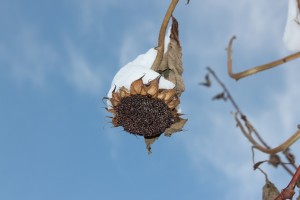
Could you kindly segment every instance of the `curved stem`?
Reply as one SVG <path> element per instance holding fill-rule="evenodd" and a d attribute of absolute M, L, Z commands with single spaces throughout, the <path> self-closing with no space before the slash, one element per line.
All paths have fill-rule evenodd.
<path fill-rule="evenodd" d="M 233 40 L 237 38 L 234 36 L 230 39 L 229 44 L 227 49 L 228 57 L 228 73 L 230 77 L 236 80 L 238 80 L 247 76 L 248 76 L 252 75 L 261 71 L 267 70 L 269 69 L 285 63 L 293 60 L 300 57 L 300 52 L 295 53 L 272 62 L 258 66 L 238 73 L 233 73 L 232 70 L 232 48 Z"/>
<path fill-rule="evenodd" d="M 288 148 L 289 147 L 300 138 L 300 130 L 299 130 L 295 133 L 288 139 L 285 142 L 278 146 L 272 149 L 269 149 L 264 147 L 259 144 L 252 138 L 250 134 L 247 133 L 237 116 L 238 113 L 236 113 L 235 116 L 236 121 L 238 126 L 241 130 L 247 139 L 255 146 L 252 147 L 256 148 L 261 151 L 268 154 L 275 154 L 284 150 Z"/>
<path fill-rule="evenodd" d="M 172 0 L 164 18 L 160 29 L 158 40 L 158 46 L 156 47 L 157 53 L 156 57 L 152 65 L 151 69 L 155 71 L 157 71 L 157 70 L 160 65 L 163 58 L 164 50 L 164 43 L 165 35 L 168 24 L 173 12 L 174 11 L 176 6 L 179 1 L 180 0 Z"/>

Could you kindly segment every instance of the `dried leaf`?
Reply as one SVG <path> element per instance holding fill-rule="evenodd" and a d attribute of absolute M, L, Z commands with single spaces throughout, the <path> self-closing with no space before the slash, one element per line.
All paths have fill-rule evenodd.
<path fill-rule="evenodd" d="M 208 87 L 212 86 L 211 85 L 211 81 L 209 77 L 209 74 L 206 74 L 205 77 L 205 82 L 202 82 L 198 84 Z"/>
<path fill-rule="evenodd" d="M 281 162 L 280 157 L 276 154 L 272 154 L 271 156 L 270 154 L 269 164 L 274 165 L 272 166 L 277 167 Z"/>
<path fill-rule="evenodd" d="M 263 188 L 263 196 L 262 194 L 263 198 L 261 199 L 266 200 L 274 200 L 279 194 L 279 192 L 275 185 L 271 182 L 267 180 Z"/>
<path fill-rule="evenodd" d="M 258 162 L 253 165 L 253 169 L 256 170 L 259 166 L 265 162 L 267 161 L 261 161 L 259 162 Z"/>
<path fill-rule="evenodd" d="M 227 99 L 227 97 L 226 97 L 224 92 L 223 92 L 221 93 L 220 93 L 216 95 L 211 99 L 214 100 L 222 100 L 226 101 Z"/>
<path fill-rule="evenodd" d="M 287 149 L 283 152 L 285 155 L 288 161 L 293 164 L 295 163 L 295 158 L 294 154 L 290 153 L 289 148 Z"/>
<path fill-rule="evenodd" d="M 166 129 L 164 133 L 166 137 L 167 136 L 171 136 L 174 133 L 182 131 L 183 126 L 184 126 L 187 121 L 187 119 L 185 119 L 179 118 L 179 121 L 174 123 L 175 124 L 173 124 L 168 128 Z"/>
<path fill-rule="evenodd" d="M 180 44 L 178 30 L 178 24 L 177 20 L 173 17 L 172 18 L 172 25 L 170 39 L 170 43 L 169 43 L 167 52 L 164 54 L 163 59 L 160 65 L 157 69 L 153 69 L 154 71 L 161 72 L 167 72 L 162 74 L 166 79 L 174 83 L 175 84 L 175 88 L 177 92 L 178 97 L 185 89 L 185 87 L 182 76 L 183 71 L 182 62 L 182 50 Z"/>
<path fill-rule="evenodd" d="M 153 153 L 151 151 L 151 145 L 157 140 L 159 136 L 158 137 L 150 138 L 144 138 L 147 150 L 148 150 L 148 154 L 149 154 Z"/>

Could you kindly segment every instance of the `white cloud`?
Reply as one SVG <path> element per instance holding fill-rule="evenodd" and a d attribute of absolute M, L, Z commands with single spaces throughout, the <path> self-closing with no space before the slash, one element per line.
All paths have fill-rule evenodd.
<path fill-rule="evenodd" d="M 92 94 L 99 95 L 102 86 L 101 79 L 103 78 L 103 74 L 105 74 L 105 71 L 99 66 L 92 66 L 92 65 L 81 51 L 69 40 L 68 40 L 65 45 L 67 50 L 68 56 L 67 67 L 65 71 L 65 76 L 71 83 L 76 88 L 82 92 L 90 93 Z"/>
<path fill-rule="evenodd" d="M 118 5 L 119 2 L 115 0 L 106 1 L 92 0 L 87 0 L 83 1 L 79 0 L 75 3 L 77 3 L 77 7 L 79 11 L 78 14 L 79 22 L 78 20 L 78 25 L 80 28 L 79 30 L 84 34 L 88 33 L 95 30 L 101 33 L 104 29 L 100 26 L 103 22 L 103 21 L 108 19 L 105 16 L 110 10 L 111 7 Z"/>
<path fill-rule="evenodd" d="M 122 42 L 120 49 L 120 67 L 124 65 L 135 58 L 140 54 L 145 52 L 149 49 L 155 47 L 158 35 L 158 32 L 157 34 L 153 34 L 155 28 L 153 23 L 149 21 L 144 21 L 144 22 L 140 24 L 135 27 L 130 27 L 130 29 L 128 29 L 123 37 Z M 145 46 L 149 46 L 145 49 L 144 48 Z M 155 41 L 155 43 L 152 42 Z"/>
<path fill-rule="evenodd" d="M 294 51 L 299 51 L 300 49 L 300 42 L 299 44 L 300 37 L 299 39 L 300 31 L 300 27 L 299 23 L 300 19 L 299 13 L 298 2 L 297 0 L 289 0 L 289 4 L 288 11 L 287 20 L 284 34 L 283 39 L 287 49 Z"/>
<path fill-rule="evenodd" d="M 20 32 L 14 33 L 15 37 L 2 41 L 1 48 L 5 53 L 1 55 L 1 58 L 6 64 L 1 67 L 6 68 L 12 72 L 12 74 L 18 82 L 30 82 L 39 87 L 44 87 L 47 77 L 47 73 L 55 69 L 55 65 L 58 59 L 58 56 L 52 45 L 44 41 L 40 40 L 40 35 L 38 30 L 31 26 L 24 24 L 20 27 Z"/>

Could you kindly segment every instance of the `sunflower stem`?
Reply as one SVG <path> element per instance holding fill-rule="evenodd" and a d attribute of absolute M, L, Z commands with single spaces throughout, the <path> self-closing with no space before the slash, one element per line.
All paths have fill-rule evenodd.
<path fill-rule="evenodd" d="M 157 53 L 156 57 L 152 65 L 151 69 L 155 71 L 157 71 L 157 70 L 160 65 L 163 58 L 164 48 L 165 48 L 164 45 L 165 35 L 168 24 L 173 12 L 174 11 L 179 0 L 172 0 L 168 9 L 163 20 L 160 30 L 158 40 L 158 46 L 156 47 Z"/>

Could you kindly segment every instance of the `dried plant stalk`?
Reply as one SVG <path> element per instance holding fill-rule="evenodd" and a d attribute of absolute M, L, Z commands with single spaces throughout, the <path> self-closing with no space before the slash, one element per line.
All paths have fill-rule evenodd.
<path fill-rule="evenodd" d="M 267 70 L 280 65 L 288 62 L 298 58 L 300 57 L 300 52 L 295 53 L 280 59 L 272 62 L 255 67 L 248 70 L 243 71 L 238 73 L 233 73 L 232 70 L 232 48 L 233 40 L 237 38 L 234 36 L 230 39 L 229 44 L 227 49 L 228 57 L 228 73 L 230 77 L 236 80 L 249 76 L 262 71 Z"/>
<path fill-rule="evenodd" d="M 161 62 L 163 58 L 164 48 L 164 40 L 167 27 L 170 19 L 174 10 L 175 10 L 176 6 L 179 1 L 180 0 L 172 0 L 168 9 L 166 13 L 160 29 L 158 41 L 158 46 L 156 47 L 157 53 L 157 55 L 151 68 L 152 69 L 155 71 L 157 71 L 156 69 L 159 67 Z"/>
<path fill-rule="evenodd" d="M 277 155 L 276 153 L 281 152 L 285 153 L 284 152 L 296 141 L 300 138 L 300 130 L 299 130 L 285 142 L 277 147 L 272 149 L 262 138 L 260 135 L 252 125 L 250 122 L 240 109 L 235 101 L 226 87 L 213 70 L 209 67 L 207 67 L 208 72 L 209 72 L 205 77 L 205 82 L 204 82 L 200 84 L 210 88 L 211 84 L 210 75 L 212 75 L 212 76 L 222 88 L 224 93 L 223 96 L 232 104 L 235 109 L 235 114 L 234 116 L 237 123 L 237 128 L 238 126 L 246 138 L 250 141 L 253 146 L 253 148 L 257 149 L 262 152 L 269 154 L 272 156 Z M 293 173 L 288 167 L 285 163 L 281 162 L 279 158 L 279 163 L 276 165 L 280 164 L 289 174 L 293 175 Z M 256 136 L 257 140 L 252 137 Z M 244 126 L 241 121 L 241 119 L 244 123 Z"/>

